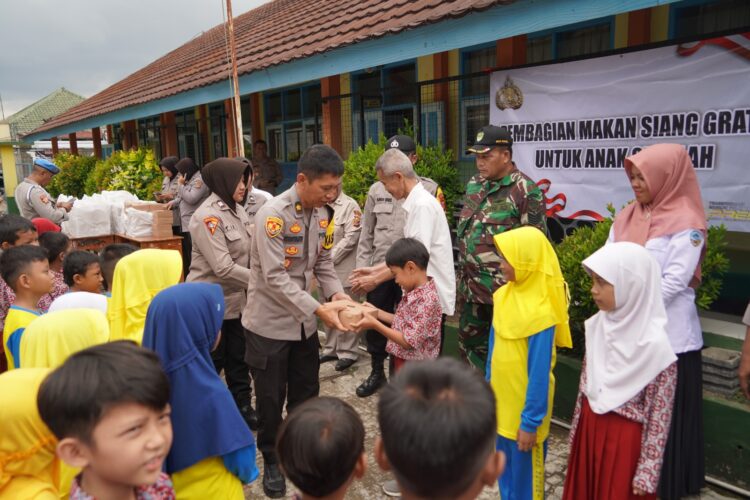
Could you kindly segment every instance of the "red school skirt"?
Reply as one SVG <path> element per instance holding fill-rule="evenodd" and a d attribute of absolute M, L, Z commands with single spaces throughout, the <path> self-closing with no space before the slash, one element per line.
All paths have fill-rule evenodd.
<path fill-rule="evenodd" d="M 588 403 L 587 399 L 583 396 L 580 418 L 570 452 L 563 495 L 563 500 L 634 500 L 657 499 L 655 494 L 637 496 L 633 494 L 632 482 L 640 455 L 641 447 L 642 424 L 627 419 L 613 412 L 600 415 L 593 412 Z"/>

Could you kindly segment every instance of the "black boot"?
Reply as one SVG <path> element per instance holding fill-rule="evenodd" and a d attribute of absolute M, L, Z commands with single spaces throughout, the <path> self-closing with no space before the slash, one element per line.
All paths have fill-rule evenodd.
<path fill-rule="evenodd" d="M 385 385 L 387 381 L 384 369 L 384 360 L 380 360 L 372 359 L 372 371 L 366 380 L 356 388 L 356 395 L 363 398 L 371 396 L 380 388 Z"/>
<path fill-rule="evenodd" d="M 251 431 L 257 431 L 259 426 L 259 422 L 256 410 L 250 405 L 240 407 L 240 412 L 242 416 L 246 422 Z"/>
<path fill-rule="evenodd" d="M 276 463 L 264 462 L 263 489 L 266 496 L 270 498 L 281 498 L 285 496 L 286 492 L 286 488 L 285 479 L 281 473 Z"/>

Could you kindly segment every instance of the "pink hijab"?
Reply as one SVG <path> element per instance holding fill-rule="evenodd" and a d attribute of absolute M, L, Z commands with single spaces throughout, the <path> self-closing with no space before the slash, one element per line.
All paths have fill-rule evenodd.
<path fill-rule="evenodd" d="M 647 206 L 635 201 L 622 210 L 614 220 L 614 233 L 615 241 L 629 241 L 643 245 L 650 239 L 680 232 L 689 229 L 701 230 L 705 238 L 707 234 L 706 218 L 699 186 L 692 162 L 685 148 L 678 144 L 657 144 L 648 147 L 625 159 L 624 168 L 629 178 L 633 166 L 637 167 L 645 179 L 652 197 L 651 203 Z M 695 271 L 694 278 L 700 283 L 701 272 L 699 263 Z"/>

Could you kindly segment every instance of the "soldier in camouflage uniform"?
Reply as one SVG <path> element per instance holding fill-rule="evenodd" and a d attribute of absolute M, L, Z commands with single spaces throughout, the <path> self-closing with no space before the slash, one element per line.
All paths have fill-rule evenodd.
<path fill-rule="evenodd" d="M 457 302 L 459 313 L 459 349 L 463 358 L 481 370 L 485 369 L 487 358 L 489 333 L 492 317 L 492 293 L 505 283 L 500 270 L 500 260 L 493 241 L 493 235 L 524 225 L 536 226 L 546 233 L 545 208 L 542 192 L 531 179 L 517 169 L 512 159 L 512 139 L 508 129 L 489 125 L 482 128 L 477 135 L 475 143 L 467 152 L 475 154 L 478 173 L 468 183 L 457 229 L 457 236 L 459 253 Z"/>

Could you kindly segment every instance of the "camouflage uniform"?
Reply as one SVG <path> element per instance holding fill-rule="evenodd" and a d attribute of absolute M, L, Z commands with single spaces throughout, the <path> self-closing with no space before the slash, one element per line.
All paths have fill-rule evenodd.
<path fill-rule="evenodd" d="M 461 356 L 481 370 L 485 368 L 488 349 L 488 336 L 492 318 L 493 292 L 505 283 L 499 267 L 500 260 L 493 241 L 493 236 L 507 230 L 526 225 L 536 226 L 546 233 L 545 220 L 545 207 L 541 191 L 532 180 L 514 167 L 510 174 L 497 181 L 487 181 L 477 175 L 472 178 L 467 185 L 463 208 L 460 214 L 457 232 L 459 254 L 458 261 L 458 276 L 459 344 Z"/>

